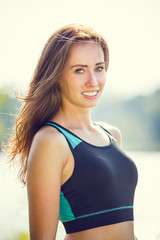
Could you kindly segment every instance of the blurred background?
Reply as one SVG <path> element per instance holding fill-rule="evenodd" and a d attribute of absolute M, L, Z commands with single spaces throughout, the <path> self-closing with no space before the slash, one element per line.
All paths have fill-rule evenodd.
<path fill-rule="evenodd" d="M 156 240 L 160 239 L 160 194 L 159 190 L 160 178 L 159 172 L 160 166 L 160 44 L 160 0 L 102 0 L 96 1 L 90 0 L 86 1 L 62 0 L 57 1 L 51 0 L 13 0 L 0 0 L 0 27 L 1 31 L 0 44 L 0 142 L 5 141 L 8 137 L 16 115 L 21 105 L 15 98 L 15 91 L 20 92 L 25 95 L 42 49 L 46 41 L 54 31 L 63 26 L 72 23 L 80 23 L 91 27 L 104 36 L 108 43 L 110 51 L 110 62 L 107 74 L 107 81 L 102 98 L 98 106 L 92 110 L 92 118 L 96 121 L 105 121 L 116 126 L 121 130 L 123 139 L 123 148 L 127 153 L 135 162 L 137 166 L 139 174 L 139 179 L 135 197 L 135 233 L 140 240 Z M 5 156 L 0 152 L 0 240 L 29 240 L 27 195 L 26 188 L 23 188 L 16 178 L 17 169 L 11 169 L 5 163 Z M 65 234 L 62 226 L 60 223 L 56 240 L 62 240 Z"/>

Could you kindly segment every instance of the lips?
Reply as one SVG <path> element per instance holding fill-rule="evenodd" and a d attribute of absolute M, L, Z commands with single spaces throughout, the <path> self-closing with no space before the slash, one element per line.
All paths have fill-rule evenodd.
<path fill-rule="evenodd" d="M 92 97 L 96 96 L 98 94 L 98 90 L 94 91 L 86 91 L 82 92 L 82 95 Z"/>

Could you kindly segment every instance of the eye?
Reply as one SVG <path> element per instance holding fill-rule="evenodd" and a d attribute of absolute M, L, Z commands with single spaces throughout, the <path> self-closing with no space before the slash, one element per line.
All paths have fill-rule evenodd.
<path fill-rule="evenodd" d="M 104 70 L 104 67 L 102 66 L 100 66 L 96 68 L 96 71 L 100 72 Z"/>
<path fill-rule="evenodd" d="M 76 73 L 81 74 L 85 71 L 81 68 L 79 68 L 75 70 Z"/>

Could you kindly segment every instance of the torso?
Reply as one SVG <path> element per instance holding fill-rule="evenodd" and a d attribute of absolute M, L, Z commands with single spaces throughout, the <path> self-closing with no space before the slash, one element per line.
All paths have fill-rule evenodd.
<path fill-rule="evenodd" d="M 92 228 L 87 230 L 81 231 L 74 233 L 67 234 L 64 240 L 134 240 L 134 230 L 133 221 L 125 221 L 127 222 L 123 222 L 100 227 Z M 94 145 L 101 146 L 109 145 L 110 141 L 109 137 L 100 130 L 94 129 L 96 130 L 89 134 L 88 133 L 83 131 L 70 129 L 72 132 Z M 62 185 L 71 177 L 74 170 L 75 164 L 75 162 L 72 154 L 69 147 L 68 147 L 67 151 L 68 153 L 68 157 L 64 166 L 62 173 Z M 110 128 L 111 129 L 106 129 L 112 133 L 112 129 Z"/>

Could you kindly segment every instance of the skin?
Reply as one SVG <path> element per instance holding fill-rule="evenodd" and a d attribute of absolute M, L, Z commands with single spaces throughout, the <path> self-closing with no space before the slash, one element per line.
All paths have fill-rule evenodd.
<path fill-rule="evenodd" d="M 30 231 L 31 240 L 55 240 L 59 216 L 59 198 L 61 185 L 67 181 L 73 173 L 74 167 L 74 159 L 66 140 L 64 136 L 54 128 L 49 126 L 45 126 L 38 131 L 35 136 L 30 150 L 28 160 L 27 183 L 29 209 Z M 71 46 L 69 54 L 60 82 L 62 97 L 62 106 L 52 120 L 58 123 L 71 131 L 86 141 L 97 146 L 102 146 L 110 144 L 110 140 L 106 134 L 100 129 L 94 125 L 90 118 L 90 108 L 96 106 L 104 87 L 106 81 L 105 72 L 104 54 L 100 46 L 96 43 L 81 43 Z M 111 225 L 99 227 L 83 231 L 66 235 L 64 240 L 116 240 L 134 240 L 133 222 L 129 221 Z M 118 129 L 106 123 L 100 123 L 117 139 L 117 143 L 121 144 L 121 135 Z M 88 91 L 94 93 L 94 96 L 87 96 Z"/>

